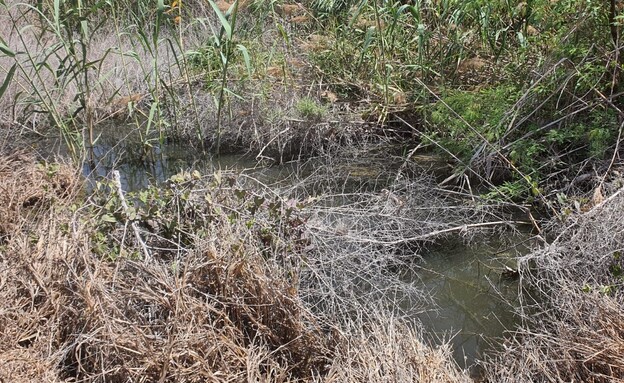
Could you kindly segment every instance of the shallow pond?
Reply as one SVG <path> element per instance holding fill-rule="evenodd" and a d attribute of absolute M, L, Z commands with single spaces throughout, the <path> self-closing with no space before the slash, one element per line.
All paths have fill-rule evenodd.
<path fill-rule="evenodd" d="M 416 316 L 425 329 L 427 341 L 434 343 L 450 338 L 454 349 L 454 357 L 460 366 L 468 367 L 490 347 L 497 344 L 496 339 L 515 327 L 516 319 L 510 310 L 518 296 L 518 283 L 508 271 L 514 268 L 517 255 L 526 252 L 529 244 L 527 234 L 517 234 L 503 239 L 499 237 L 485 238 L 466 244 L 458 240 L 440 243 L 426 251 L 412 273 L 403 274 L 406 281 L 420 283 L 433 295 L 436 306 Z M 269 182 L 287 179 L 294 171 L 301 172 L 301 165 L 296 162 L 278 166 L 262 167 L 251 157 L 242 155 L 222 155 L 217 158 L 197 151 L 184 144 L 160 144 L 154 141 L 149 145 L 141 144 L 131 139 L 127 128 L 118 127 L 102 132 L 88 159 L 83 163 L 83 173 L 92 181 L 98 177 L 109 176 L 113 169 L 120 170 L 124 191 L 136 190 L 164 181 L 181 170 L 198 169 L 203 175 L 219 169 L 229 169 L 247 173 Z M 380 181 L 380 175 L 365 167 L 350 169 L 347 173 L 348 180 L 340 183 L 343 187 L 350 182 L 356 188 L 367 182 L 379 190 L 390 177 Z M 54 145 L 45 142 L 38 145 L 51 151 L 64 152 L 56 140 Z M 424 157 L 423 162 L 436 163 Z M 425 168 L 432 168 L 431 164 L 426 164 Z"/>

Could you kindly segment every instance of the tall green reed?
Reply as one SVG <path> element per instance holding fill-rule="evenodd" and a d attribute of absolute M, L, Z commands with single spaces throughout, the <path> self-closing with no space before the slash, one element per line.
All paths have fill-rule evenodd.
<path fill-rule="evenodd" d="M 220 9 L 218 5 L 212 0 L 208 0 L 210 4 L 217 16 L 221 25 L 219 33 L 214 35 L 214 41 L 215 47 L 219 50 L 219 54 L 221 62 L 221 77 L 218 95 L 215 99 L 215 103 L 217 107 L 216 124 L 216 142 L 214 145 L 214 149 L 217 154 L 220 152 L 223 126 L 223 121 L 222 114 L 224 109 L 225 97 L 226 92 L 233 94 L 227 87 L 228 75 L 228 68 L 235 49 L 233 38 L 238 13 L 239 1 L 235 0 L 234 2 L 224 14 Z"/>
<path fill-rule="evenodd" d="M 17 25 L 34 14 L 38 22 L 23 27 L 16 34 L 20 47 L 10 54 L 14 62 L 3 85 L 3 94 L 9 85 L 8 80 L 14 77 L 17 69 L 31 87 L 27 87 L 22 83 L 21 101 L 30 105 L 28 114 L 45 113 L 59 130 L 73 158 L 78 159 L 83 154 L 85 146 L 85 138 L 91 146 L 95 140 L 93 131 L 94 123 L 93 109 L 94 105 L 93 95 L 94 87 L 101 85 L 97 80 L 100 76 L 94 75 L 101 69 L 100 65 L 110 53 L 110 49 L 103 50 L 98 58 L 93 59 L 88 53 L 93 34 L 103 25 L 98 23 L 91 23 L 90 19 L 106 4 L 99 2 L 88 7 L 80 0 L 70 3 L 54 0 L 47 10 L 41 2 L 35 5 L 23 3 L 8 4 L 4 2 L 0 3 L 10 21 Z M 71 101 L 66 105 L 62 105 L 60 101 L 71 93 Z"/>
<path fill-rule="evenodd" d="M 22 119 L 26 120 L 33 115 L 47 115 L 52 126 L 57 127 L 71 155 L 76 161 L 84 157 L 97 140 L 95 126 L 118 114 L 102 117 L 103 110 L 122 99 L 129 99 L 127 107 L 146 150 L 150 149 L 154 135 L 162 145 L 168 132 L 177 127 L 183 113 L 188 121 L 188 105 L 191 105 L 191 113 L 198 141 L 203 144 L 203 134 L 196 101 L 191 88 L 191 77 L 186 60 L 184 41 L 185 30 L 178 17 L 174 23 L 171 17 L 171 6 L 160 0 L 155 6 L 146 2 L 74 1 L 53 0 L 28 3 L 9 2 L 1 0 L 0 7 L 14 26 L 6 40 L 0 35 L 0 53 L 10 58 L 11 62 L 4 70 L 6 75 L 0 84 L 0 96 L 6 94 L 9 87 L 22 88 L 17 92 L 15 104 L 28 104 Z M 136 105 L 139 98 L 149 103 L 147 112 L 143 113 Z M 116 39 L 116 44 L 105 46 L 100 41 Z M 186 88 L 187 99 L 181 102 L 180 90 Z"/>

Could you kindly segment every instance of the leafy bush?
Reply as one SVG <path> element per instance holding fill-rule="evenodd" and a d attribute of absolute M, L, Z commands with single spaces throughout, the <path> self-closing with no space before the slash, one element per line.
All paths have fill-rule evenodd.
<path fill-rule="evenodd" d="M 428 107 L 426 112 L 429 122 L 429 131 L 433 133 L 443 147 L 459 156 L 463 160 L 468 161 L 478 147 L 485 143 L 497 145 L 507 127 L 505 123 L 509 117 L 508 113 L 521 94 L 515 86 L 505 85 L 476 91 L 466 91 L 450 90 L 437 102 Z"/>

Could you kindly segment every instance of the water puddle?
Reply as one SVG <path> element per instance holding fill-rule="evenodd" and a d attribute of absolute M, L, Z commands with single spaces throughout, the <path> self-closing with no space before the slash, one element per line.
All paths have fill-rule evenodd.
<path fill-rule="evenodd" d="M 457 241 L 448 241 L 423 254 L 423 260 L 417 276 L 410 276 L 420 280 L 431 292 L 438 307 L 434 310 L 422 314 L 418 316 L 430 341 L 435 342 L 451 338 L 455 360 L 463 367 L 468 367 L 481 357 L 491 346 L 499 343 L 501 337 L 508 331 L 513 331 L 518 321 L 510 309 L 518 305 L 519 293 L 518 275 L 515 273 L 517 256 L 528 253 L 531 238 L 526 233 L 518 233 L 511 236 L 504 241 L 500 238 L 483 238 L 467 245 Z"/>

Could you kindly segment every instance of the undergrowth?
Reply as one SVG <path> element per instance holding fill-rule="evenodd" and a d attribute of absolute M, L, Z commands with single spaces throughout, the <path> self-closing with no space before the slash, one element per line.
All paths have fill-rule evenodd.
<path fill-rule="evenodd" d="M 389 267 L 408 266 L 410 261 L 394 255 L 391 249 L 404 242 L 430 241 L 429 229 L 449 226 L 472 212 L 459 206 L 456 214 L 430 222 L 431 212 L 411 212 L 389 204 L 376 211 L 369 208 L 381 197 L 376 193 L 359 195 L 360 200 L 341 208 L 348 215 L 333 216 L 325 210 L 325 202 L 295 194 L 288 198 L 277 188 L 263 188 L 257 180 L 225 172 L 202 177 L 198 172 L 183 173 L 171 178 L 168 185 L 127 194 L 119 189 L 118 179 L 104 183 L 91 194 L 83 194 L 79 175 L 72 166 L 53 163 L 39 165 L 30 154 L 3 156 L 3 203 L 0 213 L 0 265 L 2 269 L 0 309 L 0 378 L 12 381 L 187 381 L 382 382 L 391 377 L 399 381 L 468 382 L 467 376 L 454 366 L 448 345 L 432 347 L 423 342 L 421 333 L 395 307 L 385 304 L 383 290 L 408 293 L 416 305 L 425 295 L 389 271 Z M 334 231 L 338 219 L 353 234 L 346 236 Z M 385 215 L 394 211 L 396 222 L 379 225 Z M 420 203 L 397 189 L 409 205 Z M 363 241 L 372 229 L 376 234 L 369 243 Z M 379 286 L 373 291 L 361 291 L 366 284 Z M 432 209 L 450 210 L 448 206 L 432 204 Z M 422 188 L 424 180 L 407 188 Z M 358 275 L 358 280 L 335 274 Z"/>
<path fill-rule="evenodd" d="M 403 146 L 404 168 L 410 168 L 419 151 L 439 153 L 451 167 L 438 186 L 486 203 L 531 204 L 562 222 L 597 208 L 622 180 L 622 8 L 617 1 L 384 1 L 317 0 L 292 3 L 281 1 L 28 1 L 0 0 L 0 143 L 14 154 L 3 156 L 0 166 L 0 261 L 2 265 L 0 323 L 0 372 L 13 380 L 130 380 L 383 381 L 389 373 L 396 381 L 465 381 L 465 376 L 450 367 L 447 350 L 427 348 L 411 326 L 375 309 L 383 307 L 372 287 L 405 288 L 387 270 L 411 265 L 396 253 L 422 246 L 433 234 L 493 220 L 491 212 L 472 206 L 455 209 L 438 222 L 427 215 L 446 211 L 432 193 L 431 180 L 405 181 L 400 171 L 386 192 L 342 192 L 343 211 L 334 206 L 334 196 L 317 199 L 307 188 L 321 188 L 340 171 L 356 174 L 363 171 L 332 162 L 335 172 L 312 185 L 302 182 L 282 194 L 250 178 L 217 173 L 210 176 L 189 172 L 168 179 L 168 184 L 125 195 L 112 176 L 102 180 L 88 196 L 79 190 L 75 167 L 53 162 L 35 166 L 32 156 L 18 149 L 36 138 L 58 136 L 75 164 L 98 164 L 97 144 L 110 126 L 129 125 L 138 142 L 124 147 L 144 161 L 170 142 L 217 154 L 246 152 L 261 161 L 282 162 L 314 156 L 345 159 L 359 142 L 398 142 Z M 583 235 L 593 223 L 571 224 L 541 256 L 533 254 L 523 275 L 549 306 L 534 322 L 526 314 L 524 332 L 496 361 L 509 364 L 507 370 L 489 366 L 491 379 L 608 381 L 622 378 L 621 357 L 607 351 L 621 348 L 617 322 L 621 316 L 617 218 L 594 216 L 613 237 Z M 610 245 L 599 254 L 586 253 L 582 240 Z M 582 274 L 591 266 L 577 264 L 597 255 L 595 275 Z M 556 264 L 559 258 L 578 262 L 571 266 Z M 570 310 L 571 302 L 581 302 L 578 311 Z M 619 212 L 619 198 L 609 204 Z"/>

